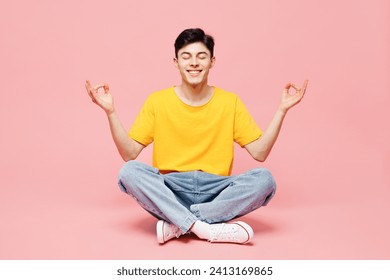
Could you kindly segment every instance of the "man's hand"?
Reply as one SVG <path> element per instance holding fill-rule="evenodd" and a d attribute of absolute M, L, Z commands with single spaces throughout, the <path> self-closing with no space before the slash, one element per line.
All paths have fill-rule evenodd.
<path fill-rule="evenodd" d="M 305 80 L 302 88 L 298 88 L 295 84 L 289 83 L 285 86 L 279 108 L 276 113 L 269 125 L 260 138 L 250 143 L 245 146 L 246 150 L 250 153 L 253 158 L 259 161 L 265 161 L 278 137 L 283 121 L 287 111 L 295 105 L 300 102 L 304 95 L 308 84 L 308 80 Z M 296 93 L 289 93 L 289 90 L 291 87 L 295 89 Z"/>
<path fill-rule="evenodd" d="M 99 106 L 108 114 L 113 113 L 114 111 L 114 105 L 113 98 L 109 91 L 109 87 L 107 83 L 100 85 L 98 85 L 94 87 L 92 87 L 89 81 L 90 80 L 86 80 L 85 85 L 87 91 L 93 102 L 97 104 Z M 101 88 L 105 89 L 104 90 L 104 94 L 99 94 L 98 90 Z"/>
<path fill-rule="evenodd" d="M 308 84 L 308 80 L 305 80 L 302 87 L 298 88 L 295 84 L 289 83 L 286 85 L 282 95 L 280 106 L 280 110 L 281 109 L 283 113 L 285 113 L 291 108 L 300 102 L 304 96 Z M 290 93 L 289 90 L 291 87 L 295 89 L 295 93 Z"/>

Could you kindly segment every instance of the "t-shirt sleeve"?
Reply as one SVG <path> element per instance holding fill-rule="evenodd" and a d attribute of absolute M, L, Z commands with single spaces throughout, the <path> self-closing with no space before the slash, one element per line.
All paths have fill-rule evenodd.
<path fill-rule="evenodd" d="M 237 96 L 235 112 L 234 125 L 234 141 L 238 143 L 242 147 L 250 143 L 259 138 L 262 134 L 261 128 L 259 128 L 247 109 L 241 99 Z"/>
<path fill-rule="evenodd" d="M 154 111 L 153 102 L 149 96 L 145 102 L 134 122 L 128 134 L 131 138 L 140 143 L 146 146 L 153 142 L 154 138 L 155 112 Z"/>

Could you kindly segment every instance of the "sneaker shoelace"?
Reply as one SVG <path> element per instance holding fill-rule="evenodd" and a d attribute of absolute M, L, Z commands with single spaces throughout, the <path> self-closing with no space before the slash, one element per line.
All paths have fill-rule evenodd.
<path fill-rule="evenodd" d="M 166 240 L 173 236 L 178 237 L 181 235 L 181 232 L 179 228 L 173 224 L 167 223 L 165 223 L 165 227 L 166 227 L 164 230 L 165 238 Z"/>
<path fill-rule="evenodd" d="M 226 224 L 222 223 L 224 224 L 212 225 L 211 229 L 211 233 L 210 242 L 221 241 L 240 242 L 239 235 L 239 226 L 234 224 Z"/>

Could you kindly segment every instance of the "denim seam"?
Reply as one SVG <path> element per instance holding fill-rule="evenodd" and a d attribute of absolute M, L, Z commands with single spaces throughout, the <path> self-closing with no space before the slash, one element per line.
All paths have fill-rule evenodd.
<path fill-rule="evenodd" d="M 183 222 L 184 225 L 179 226 L 179 227 L 183 234 L 189 231 L 189 230 L 193 224 L 194 223 L 195 223 L 197 219 L 193 216 L 192 215 L 188 215 Z"/>

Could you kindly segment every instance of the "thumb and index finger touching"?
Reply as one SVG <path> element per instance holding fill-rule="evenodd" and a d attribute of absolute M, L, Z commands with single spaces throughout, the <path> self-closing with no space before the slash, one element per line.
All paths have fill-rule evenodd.
<path fill-rule="evenodd" d="M 98 94 L 97 93 L 100 88 L 103 88 L 105 94 L 109 93 L 109 85 L 106 83 L 102 84 L 92 87 L 92 86 L 89 80 L 86 80 L 85 85 L 87 91 L 90 97 L 94 100 L 95 100 Z"/>
<path fill-rule="evenodd" d="M 306 79 L 303 84 L 301 88 L 300 88 L 294 84 L 292 83 L 287 83 L 284 89 L 286 93 L 287 91 L 288 93 L 288 91 L 291 87 L 295 89 L 298 92 L 302 93 L 302 96 L 305 92 L 308 84 L 308 80 Z"/>

